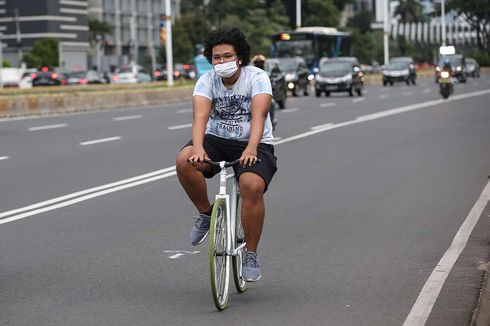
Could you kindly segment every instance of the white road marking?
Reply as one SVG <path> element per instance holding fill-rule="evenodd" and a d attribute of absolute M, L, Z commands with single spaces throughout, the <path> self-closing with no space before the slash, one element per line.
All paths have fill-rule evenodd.
<path fill-rule="evenodd" d="M 174 130 L 187 128 L 192 127 L 192 123 L 188 124 L 178 125 L 168 127 L 168 130 Z"/>
<path fill-rule="evenodd" d="M 328 103 L 323 103 L 319 106 L 322 107 L 331 107 L 336 105 L 336 103 L 334 102 L 326 102 Z"/>
<path fill-rule="evenodd" d="M 143 116 L 139 115 L 130 115 L 132 116 L 127 116 L 115 117 L 114 116 L 113 121 L 120 121 L 136 119 L 139 119 Z"/>
<path fill-rule="evenodd" d="M 391 95 L 388 94 L 382 94 L 377 97 L 381 99 L 387 98 Z"/>
<path fill-rule="evenodd" d="M 278 141 L 278 140 L 282 139 L 282 137 L 278 137 L 274 136 L 274 141 Z"/>
<path fill-rule="evenodd" d="M 180 114 L 186 113 L 189 113 L 193 111 L 193 110 L 192 108 L 188 109 L 190 108 L 186 109 L 182 109 L 175 111 Z"/>
<path fill-rule="evenodd" d="M 425 89 L 421 91 L 424 93 L 430 93 L 433 91 L 430 89 Z"/>
<path fill-rule="evenodd" d="M 24 207 L 0 213 L 0 225 L 49 211 L 68 206 L 100 196 L 137 186 L 143 184 L 167 178 L 176 175 L 175 166 L 172 166 L 165 169 L 152 172 L 139 176 L 100 186 L 56 198 Z M 483 90 L 465 94 L 456 95 L 446 100 L 434 100 L 397 108 L 359 117 L 357 119 L 336 124 L 326 124 L 324 128 L 316 129 L 277 141 L 275 145 L 289 142 L 300 139 L 330 130 L 360 123 L 410 111 L 421 109 L 439 104 L 471 97 L 490 94 L 490 90 Z"/>
<path fill-rule="evenodd" d="M 10 158 L 7 156 L 0 156 L 0 162 L 2 160 L 6 160 Z"/>
<path fill-rule="evenodd" d="M 277 112 L 289 113 L 287 112 L 294 112 L 299 110 L 299 108 L 293 107 L 294 108 L 282 109 Z"/>
<path fill-rule="evenodd" d="M 323 129 L 327 127 L 333 126 L 335 124 L 333 123 L 328 123 L 324 124 L 311 127 L 310 130 L 314 130 Z"/>
<path fill-rule="evenodd" d="M 175 259 L 181 257 L 179 256 L 188 255 L 194 255 L 200 253 L 200 251 L 194 251 L 176 250 L 165 250 L 165 253 L 172 253 L 174 254 L 168 257 L 170 259 Z"/>
<path fill-rule="evenodd" d="M 365 98 L 356 98 L 352 100 L 352 102 L 357 103 L 357 102 L 361 102 L 365 100 Z"/>
<path fill-rule="evenodd" d="M 121 139 L 121 137 L 117 136 L 116 137 L 112 137 L 101 139 L 94 140 L 82 142 L 80 142 L 80 145 L 84 146 L 89 145 L 96 144 L 100 143 L 113 141 Z"/>
<path fill-rule="evenodd" d="M 31 127 L 27 130 L 31 131 L 34 131 L 50 129 L 60 128 L 67 127 L 67 124 L 55 124 L 53 125 L 48 125 L 35 127 Z"/>
<path fill-rule="evenodd" d="M 465 247 L 473 229 L 477 223 L 490 199 L 490 181 L 489 181 L 463 223 L 456 234 L 450 246 L 442 257 L 426 282 L 415 303 L 402 326 L 412 326 L 425 325 L 430 313 L 449 274 L 459 256 Z"/>

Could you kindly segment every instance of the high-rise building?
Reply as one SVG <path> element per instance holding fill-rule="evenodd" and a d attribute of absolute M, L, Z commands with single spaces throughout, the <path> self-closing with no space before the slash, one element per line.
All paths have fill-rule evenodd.
<path fill-rule="evenodd" d="M 85 69 L 99 64 L 103 70 L 107 70 L 112 66 L 130 62 L 147 63 L 148 59 L 156 57 L 161 46 L 160 35 L 160 16 L 165 14 L 165 0 L 0 0 L 0 34 L 4 47 L 4 58 L 17 66 L 22 60 L 23 55 L 30 50 L 36 41 L 48 38 L 54 38 L 59 40 L 62 65 L 68 69 Z M 102 47 L 97 51 L 89 42 L 89 17 L 108 23 L 113 32 L 105 36 L 105 40 L 101 40 Z M 181 0 L 171 0 L 172 18 L 180 16 L 180 6 Z"/>
<path fill-rule="evenodd" d="M 14 65 L 18 65 L 26 52 L 30 50 L 36 41 L 47 38 L 54 38 L 59 40 L 62 65 L 70 69 L 87 69 L 87 54 L 89 49 L 87 16 L 88 12 L 88 0 L 0 0 L 0 32 L 3 45 L 4 57 Z"/>

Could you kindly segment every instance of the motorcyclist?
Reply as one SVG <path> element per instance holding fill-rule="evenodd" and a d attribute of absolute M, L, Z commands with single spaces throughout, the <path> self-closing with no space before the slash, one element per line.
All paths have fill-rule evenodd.
<path fill-rule="evenodd" d="M 265 56 L 261 54 L 257 54 L 252 58 L 252 62 L 254 66 L 259 68 L 263 70 L 265 70 L 265 66 L 266 58 Z M 276 103 L 273 96 L 270 109 L 270 115 L 274 131 L 277 123 L 277 119 L 275 117 L 275 112 L 277 104 Z"/>
<path fill-rule="evenodd" d="M 449 58 L 445 58 L 443 61 L 443 65 L 442 70 L 447 71 L 449 72 L 449 76 L 452 76 L 452 68 Z"/>

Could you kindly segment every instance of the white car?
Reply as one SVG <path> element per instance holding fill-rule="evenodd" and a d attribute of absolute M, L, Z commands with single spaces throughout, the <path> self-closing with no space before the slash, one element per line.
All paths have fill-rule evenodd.
<path fill-rule="evenodd" d="M 1 68 L 1 80 L 3 87 L 13 87 L 26 89 L 27 88 L 32 88 L 32 78 L 31 73 L 27 72 L 20 68 Z"/>
<path fill-rule="evenodd" d="M 134 65 L 128 65 L 126 66 L 122 66 L 116 69 L 112 78 L 112 82 L 118 84 L 132 83 L 151 82 L 151 76 L 146 72 L 142 66 Z"/>

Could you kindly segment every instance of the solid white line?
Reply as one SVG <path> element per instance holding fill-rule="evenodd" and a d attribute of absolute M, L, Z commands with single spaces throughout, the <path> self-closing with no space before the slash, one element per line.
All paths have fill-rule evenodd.
<path fill-rule="evenodd" d="M 450 246 L 442 257 L 426 282 L 415 303 L 402 326 L 412 326 L 425 325 L 430 313 L 449 274 L 459 256 L 465 247 L 474 227 L 478 221 L 490 199 L 490 181 L 489 181 L 463 223 L 456 234 Z"/>
<path fill-rule="evenodd" d="M 168 130 L 174 130 L 186 128 L 192 127 L 192 123 L 189 124 L 177 125 L 169 127 L 168 126 Z"/>
<path fill-rule="evenodd" d="M 67 124 L 55 124 L 53 125 L 48 125 L 35 127 L 31 127 L 27 130 L 32 131 L 36 131 L 40 130 L 51 129 L 67 127 Z"/>
<path fill-rule="evenodd" d="M 294 108 L 282 109 L 277 112 L 283 112 L 285 113 L 298 111 L 300 109 L 295 107 Z"/>
<path fill-rule="evenodd" d="M 328 103 L 323 103 L 319 106 L 322 107 L 331 107 L 336 105 L 336 103 L 334 102 L 326 102 Z"/>
<path fill-rule="evenodd" d="M 116 137 L 112 137 L 108 138 L 94 140 L 82 142 L 80 142 L 80 145 L 84 146 L 89 145 L 96 144 L 100 143 L 113 141 L 121 139 L 121 137 L 117 136 Z"/>
<path fill-rule="evenodd" d="M 311 127 L 310 130 L 314 130 L 323 129 L 327 127 L 330 127 L 334 125 L 334 123 L 328 123 L 324 124 Z"/>
<path fill-rule="evenodd" d="M 352 102 L 357 103 L 357 102 L 361 102 L 365 100 L 365 98 L 356 98 L 352 100 Z"/>
<path fill-rule="evenodd" d="M 388 94 L 382 94 L 377 97 L 381 99 L 387 98 L 391 95 Z"/>
<path fill-rule="evenodd" d="M 137 181 L 150 178 L 162 174 L 169 172 L 175 171 L 175 165 L 170 167 L 145 174 L 122 180 L 104 185 L 91 188 L 52 199 L 20 208 L 0 213 L 0 218 L 36 209 L 45 206 L 53 204 L 67 200 L 85 195 L 91 193 L 99 192 L 106 189 L 116 187 L 124 184 L 128 184 L 133 183 Z"/>
<path fill-rule="evenodd" d="M 139 119 L 143 116 L 139 115 L 130 115 L 132 116 L 127 116 L 115 117 L 114 116 L 113 121 L 121 121 L 135 119 Z"/>
<path fill-rule="evenodd" d="M 14 221 L 49 211 L 68 206 L 90 199 L 125 189 L 134 187 L 143 184 L 166 178 L 167 178 L 176 174 L 176 170 L 165 174 L 160 175 L 135 182 L 127 184 L 104 190 L 86 195 L 66 201 L 57 204 L 16 215 L 0 220 L 0 225 L 6 223 Z"/>
<path fill-rule="evenodd" d="M 193 109 L 192 108 L 188 109 L 182 109 L 175 111 L 180 114 L 184 113 L 188 113 L 193 112 Z"/>
<path fill-rule="evenodd" d="M 0 160 L 5 160 L 10 158 L 7 156 L 0 156 Z"/>

